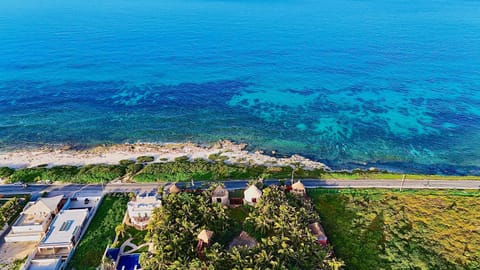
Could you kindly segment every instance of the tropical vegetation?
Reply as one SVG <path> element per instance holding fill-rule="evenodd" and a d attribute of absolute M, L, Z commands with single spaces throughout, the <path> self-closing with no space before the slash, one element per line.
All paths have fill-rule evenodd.
<path fill-rule="evenodd" d="M 345 261 L 347 269 L 471 269 L 480 269 L 480 194 L 476 191 L 410 191 L 362 190 L 326 190 L 318 189 L 309 192 L 321 217 L 329 239 L 335 248 L 335 254 Z"/>
<path fill-rule="evenodd" d="M 171 181 L 189 181 L 193 180 L 208 181 L 239 179 L 247 179 L 268 178 L 285 180 L 293 177 L 303 179 L 307 178 L 318 179 L 387 179 L 432 179 L 455 180 L 478 179 L 478 176 L 451 176 L 391 173 L 373 168 L 369 170 L 337 171 L 327 171 L 323 169 L 306 169 L 298 164 L 291 164 L 291 166 L 265 165 L 238 163 L 225 163 L 225 157 L 218 154 L 211 154 L 207 160 L 199 158 L 192 160 L 185 156 L 178 157 L 173 161 L 160 160 L 154 163 L 154 156 L 139 156 L 136 161 L 130 160 L 122 160 L 117 164 L 92 164 L 84 166 L 74 166 L 66 165 L 49 167 L 45 166 L 40 166 L 29 168 L 14 169 L 6 167 L 0 167 L 0 177 L 11 182 L 21 182 L 30 183 L 42 181 L 58 181 L 68 183 L 105 183 L 116 179 L 120 179 L 125 181 L 144 182 Z"/>
<path fill-rule="evenodd" d="M 155 251 L 142 253 L 141 264 L 144 269 L 337 269 L 343 264 L 330 257 L 330 249 L 320 246 L 307 227 L 309 223 L 319 218 L 309 203 L 285 194 L 283 190 L 277 187 L 270 187 L 265 189 L 263 199 L 254 207 L 250 207 L 245 211 L 238 211 L 234 215 L 219 204 L 212 204 L 209 199 L 210 195 L 209 191 L 165 195 L 162 207 L 155 210 L 148 228 L 146 240 L 152 242 Z M 240 247 L 226 248 L 233 236 L 231 232 L 239 229 L 244 230 L 257 239 L 258 244 L 252 248 Z M 197 247 L 197 236 L 204 229 L 214 231 L 213 244 L 207 247 L 199 254 Z M 241 220 L 235 220 L 231 216 L 235 216 Z M 240 224 L 241 228 L 234 229 Z"/>
<path fill-rule="evenodd" d="M 4 199 L 0 200 L 0 231 L 4 226 L 6 224 L 12 224 L 24 207 L 26 203 L 26 198 L 13 197 L 12 198 Z"/>

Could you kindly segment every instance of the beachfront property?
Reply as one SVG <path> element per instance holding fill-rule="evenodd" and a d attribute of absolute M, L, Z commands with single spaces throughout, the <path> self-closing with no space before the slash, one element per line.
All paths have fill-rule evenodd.
<path fill-rule="evenodd" d="M 229 199 L 229 193 L 227 189 L 224 186 L 220 185 L 213 190 L 211 197 L 212 203 L 217 203 L 221 204 L 225 206 L 228 206 L 230 202 Z"/>
<path fill-rule="evenodd" d="M 255 205 L 261 197 L 262 196 L 262 192 L 259 188 L 254 185 L 250 185 L 244 192 L 244 201 L 243 199 L 244 204 L 251 205 Z"/>
<path fill-rule="evenodd" d="M 154 209 L 162 206 L 161 200 L 158 195 L 142 194 L 144 195 L 137 195 L 135 200 L 128 202 L 127 206 L 127 210 L 128 220 L 132 226 L 139 230 L 144 230 L 147 226 L 149 222 Z"/>
<path fill-rule="evenodd" d="M 48 233 L 40 243 L 37 248 L 37 252 L 35 258 L 68 257 L 78 241 L 83 227 L 87 220 L 89 212 L 88 209 L 73 209 L 71 210 L 62 210 L 55 218 L 51 225 Z"/>
<path fill-rule="evenodd" d="M 51 198 L 42 198 L 33 203 L 29 203 L 12 226 L 9 234 L 5 236 L 5 242 L 38 242 L 45 234 L 52 219 L 58 212 L 64 204 L 63 195 L 59 195 Z"/>

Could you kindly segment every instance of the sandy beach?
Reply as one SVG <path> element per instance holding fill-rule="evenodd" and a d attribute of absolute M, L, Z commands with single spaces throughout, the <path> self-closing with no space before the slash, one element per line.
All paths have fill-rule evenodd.
<path fill-rule="evenodd" d="M 116 164 L 121 160 L 127 159 L 134 160 L 140 156 L 155 156 L 155 162 L 162 162 L 173 161 L 176 157 L 187 156 L 192 160 L 198 158 L 206 159 L 213 154 L 220 154 L 226 157 L 225 163 L 252 164 L 271 166 L 292 166 L 292 164 L 301 164 L 305 169 L 328 168 L 325 164 L 308 159 L 298 155 L 293 155 L 289 157 L 275 157 L 266 154 L 260 151 L 251 152 L 246 150 L 246 144 L 239 144 L 228 141 L 220 141 L 216 143 L 208 146 L 191 143 L 177 143 L 155 144 L 146 143 L 124 144 L 120 144 L 104 146 L 99 146 L 83 150 L 75 150 L 67 146 L 48 146 L 36 149 L 8 151 L 0 152 L 0 167 L 9 167 L 13 168 L 34 167 L 41 165 L 46 165 L 49 167 L 59 165 L 70 165 L 81 166 L 89 164 Z"/>

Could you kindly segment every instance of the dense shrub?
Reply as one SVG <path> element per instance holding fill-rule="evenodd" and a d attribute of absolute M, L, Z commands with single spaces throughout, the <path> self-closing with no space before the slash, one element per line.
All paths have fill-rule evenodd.
<path fill-rule="evenodd" d="M 0 178 L 6 178 L 12 175 L 15 171 L 14 169 L 7 167 L 0 167 Z"/>
<path fill-rule="evenodd" d="M 73 180 L 80 170 L 78 167 L 65 165 L 63 166 L 55 166 L 46 170 L 42 176 L 43 180 L 60 181 L 65 182 L 69 182 Z"/>
<path fill-rule="evenodd" d="M 15 171 L 10 177 L 10 181 L 13 182 L 19 182 L 19 181 L 28 183 L 37 181 L 43 179 L 44 173 L 48 170 L 45 168 L 23 168 Z"/>
<path fill-rule="evenodd" d="M 123 176 L 126 172 L 126 167 L 119 165 L 112 165 L 98 164 L 96 165 L 88 165 L 84 167 L 80 168 L 79 173 L 73 178 L 74 182 L 81 183 L 92 183 L 107 182 Z"/>
<path fill-rule="evenodd" d="M 15 219 L 23 208 L 25 204 L 25 200 L 17 198 L 18 197 L 13 197 L 3 204 L 0 208 L 0 228 L 1 230 L 6 223 L 10 223 L 11 224 Z"/>
<path fill-rule="evenodd" d="M 131 160 L 125 159 L 126 160 L 121 160 L 120 159 L 119 164 L 123 166 L 128 166 L 134 164 L 135 164 L 135 162 Z"/>
<path fill-rule="evenodd" d="M 152 156 L 139 156 L 137 159 L 137 163 L 145 163 L 152 162 L 154 161 L 154 157 Z"/>

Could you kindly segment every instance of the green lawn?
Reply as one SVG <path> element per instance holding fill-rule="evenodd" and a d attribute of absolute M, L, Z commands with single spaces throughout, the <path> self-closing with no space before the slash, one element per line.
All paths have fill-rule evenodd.
<path fill-rule="evenodd" d="M 121 235 L 118 240 L 118 246 L 119 246 L 124 243 L 124 242 L 130 238 L 133 238 L 131 242 L 137 246 L 142 244 L 145 243 L 145 236 L 147 232 L 147 230 L 143 230 L 143 231 L 138 230 L 133 227 L 125 225 L 125 233 L 122 238 Z"/>
<path fill-rule="evenodd" d="M 100 265 L 102 256 L 105 249 L 109 243 L 113 242 L 115 235 L 115 227 L 122 222 L 126 209 L 128 198 L 125 194 L 115 194 L 105 196 L 97 212 L 89 226 L 87 231 L 78 245 L 74 255 L 67 268 L 68 269 L 84 270 L 85 269 L 94 269 Z"/>
<path fill-rule="evenodd" d="M 321 217 L 327 234 L 337 256 L 345 261 L 347 269 L 369 270 L 374 269 L 480 269 L 480 193 L 475 191 L 408 191 L 404 192 L 381 190 L 324 190 L 318 189 L 309 192 Z"/>

